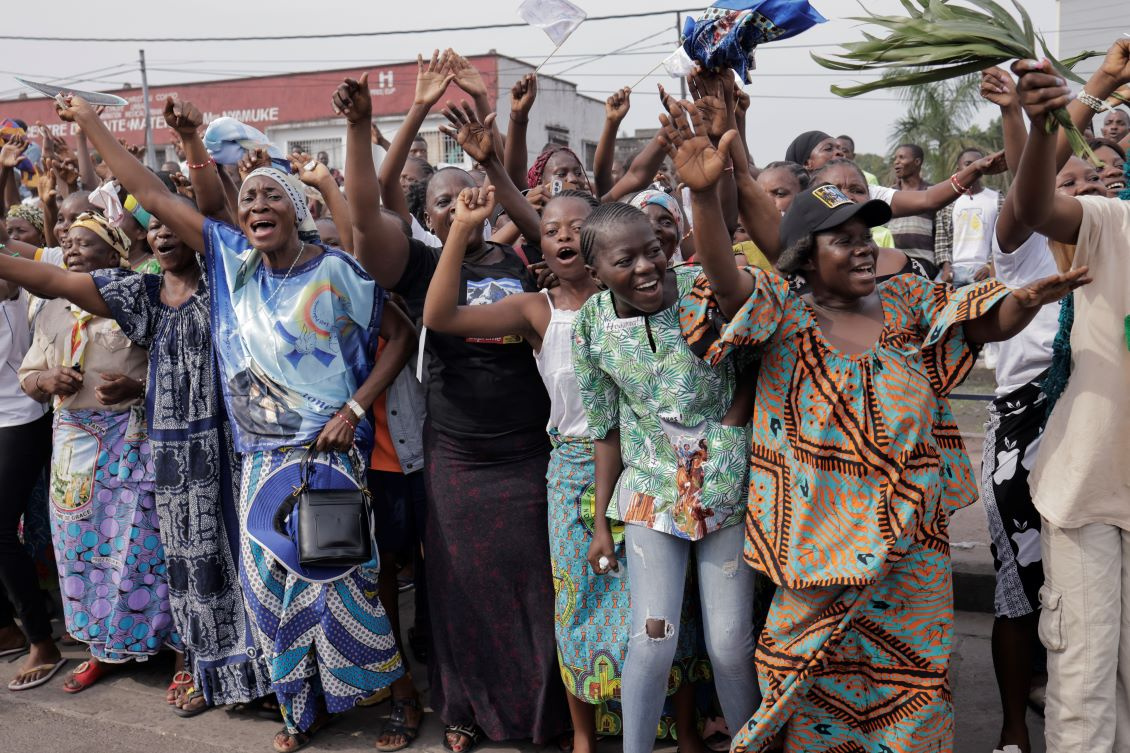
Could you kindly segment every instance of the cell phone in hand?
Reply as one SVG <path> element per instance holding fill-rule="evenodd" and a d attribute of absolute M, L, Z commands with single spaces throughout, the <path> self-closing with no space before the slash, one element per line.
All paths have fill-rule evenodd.
<path fill-rule="evenodd" d="M 551 182 L 550 187 L 550 196 L 556 196 L 563 191 L 563 181 L 556 179 Z"/>

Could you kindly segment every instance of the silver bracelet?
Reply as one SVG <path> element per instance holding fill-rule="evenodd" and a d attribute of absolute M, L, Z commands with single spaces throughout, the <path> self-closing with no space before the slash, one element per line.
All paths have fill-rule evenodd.
<path fill-rule="evenodd" d="M 1081 91 L 1077 96 L 1078 101 L 1085 105 L 1097 113 L 1101 113 L 1111 108 L 1102 100 L 1090 94 L 1085 91 Z"/>

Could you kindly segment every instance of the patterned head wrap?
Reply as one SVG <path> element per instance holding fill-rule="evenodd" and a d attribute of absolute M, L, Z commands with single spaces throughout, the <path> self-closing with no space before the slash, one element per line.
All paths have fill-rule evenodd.
<path fill-rule="evenodd" d="M 551 157 L 558 153 L 563 151 L 573 156 L 579 164 L 583 164 L 579 158 L 572 150 L 565 146 L 552 146 L 543 151 L 528 170 L 527 177 L 528 188 L 533 188 L 541 184 L 543 179 L 545 167 Z"/>
<path fill-rule="evenodd" d="M 665 192 L 653 189 L 647 189 L 636 194 L 628 203 L 632 206 L 643 211 L 647 205 L 657 205 L 669 212 L 675 221 L 678 234 L 681 240 L 684 232 L 684 219 L 682 211 L 676 199 L 671 195 Z"/>
<path fill-rule="evenodd" d="M 249 173 L 244 181 L 243 185 L 252 178 L 259 176 L 265 177 L 277 183 L 284 191 L 294 206 L 299 234 L 304 240 L 310 237 L 311 232 L 314 238 L 318 237 L 316 226 L 308 207 L 305 197 L 305 187 L 297 177 L 284 172 L 276 167 L 260 167 Z"/>
<path fill-rule="evenodd" d="M 99 214 L 85 212 L 80 214 L 71 227 L 81 227 L 92 231 L 115 250 L 118 254 L 124 267 L 129 257 L 130 240 L 121 229 L 113 226 L 106 218 Z"/>
<path fill-rule="evenodd" d="M 7 215 L 9 219 L 21 219 L 28 222 L 41 234 L 44 232 L 44 217 L 43 212 L 40 208 L 31 206 L 24 204 L 17 204 L 10 207 Z"/>

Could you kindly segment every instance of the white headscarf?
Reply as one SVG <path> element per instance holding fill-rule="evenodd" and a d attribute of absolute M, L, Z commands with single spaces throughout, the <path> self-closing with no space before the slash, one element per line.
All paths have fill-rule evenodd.
<path fill-rule="evenodd" d="M 249 179 L 259 176 L 266 177 L 277 183 L 282 188 L 294 206 L 298 227 L 299 234 L 305 239 L 318 237 L 316 226 L 310 214 L 305 198 L 303 185 L 298 178 L 275 167 L 259 167 L 249 173 L 241 186 L 240 191 Z"/>

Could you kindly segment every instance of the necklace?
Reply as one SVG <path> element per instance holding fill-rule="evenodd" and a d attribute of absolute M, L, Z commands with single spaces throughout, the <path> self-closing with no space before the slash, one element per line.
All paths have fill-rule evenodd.
<path fill-rule="evenodd" d="M 303 255 L 306 243 L 302 242 L 299 249 L 291 263 L 286 273 L 276 288 L 266 300 L 262 302 L 256 311 L 255 318 L 257 318 L 285 285 L 297 263 L 298 259 Z"/>

